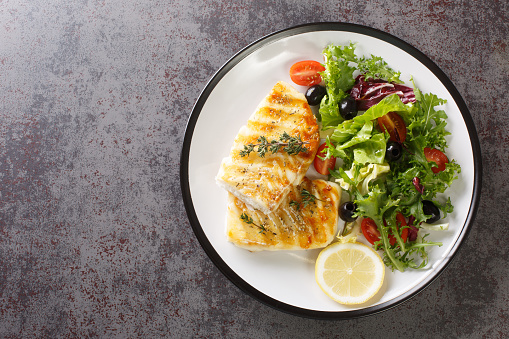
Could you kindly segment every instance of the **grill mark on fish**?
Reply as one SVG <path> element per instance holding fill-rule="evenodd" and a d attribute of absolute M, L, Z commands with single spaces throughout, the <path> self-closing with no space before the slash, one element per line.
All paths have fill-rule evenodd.
<path fill-rule="evenodd" d="M 331 242 L 336 234 L 337 230 L 338 215 L 337 211 L 340 203 L 340 189 L 336 184 L 321 180 L 311 180 L 304 178 L 301 184 L 292 188 L 277 210 L 266 215 L 258 210 L 252 210 L 240 200 L 229 194 L 229 199 L 227 221 L 227 232 L 228 240 L 240 247 L 254 251 L 263 250 L 288 250 L 322 248 Z M 291 201 L 302 201 L 301 193 L 304 188 L 316 197 L 315 202 L 309 204 L 305 207 L 301 206 L 299 210 L 290 204 Z M 257 223 L 263 224 L 266 230 L 264 233 L 239 219 L 242 213 L 246 213 Z"/>
<path fill-rule="evenodd" d="M 269 94 L 260 104 L 255 112 L 240 130 L 236 137 L 228 158 L 224 159 L 216 179 L 218 184 L 252 207 L 267 213 L 276 210 L 292 186 L 297 185 L 303 178 L 316 153 L 319 143 L 319 128 L 315 118 L 303 94 L 298 92 L 289 85 L 283 82 L 278 82 Z M 283 132 L 287 132 L 291 136 L 300 138 L 305 144 L 307 151 L 294 155 L 289 155 L 281 149 L 275 154 L 268 153 L 262 158 L 255 152 L 251 152 L 248 156 L 240 157 L 240 152 L 246 144 L 256 144 L 259 137 L 264 136 L 269 140 L 278 140 Z"/>

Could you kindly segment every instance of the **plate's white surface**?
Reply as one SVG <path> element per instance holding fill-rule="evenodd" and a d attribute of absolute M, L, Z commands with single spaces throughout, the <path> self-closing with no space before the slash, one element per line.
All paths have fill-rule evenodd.
<path fill-rule="evenodd" d="M 299 34 L 281 39 L 262 46 L 235 65 L 215 86 L 206 101 L 197 120 L 190 145 L 188 169 L 190 193 L 198 220 L 208 240 L 225 263 L 241 278 L 260 292 L 278 301 L 300 308 L 319 311 L 346 311 L 363 308 L 387 302 L 413 289 L 436 272 L 436 268 L 446 259 L 464 227 L 471 203 L 474 183 L 474 159 L 467 128 L 457 105 L 443 84 L 433 73 L 410 54 L 382 40 L 367 35 L 341 31 L 319 31 Z M 449 117 L 447 129 L 452 133 L 449 139 L 448 158 L 457 160 L 462 169 L 458 179 L 446 193 L 451 197 L 455 210 L 446 220 L 451 224 L 448 231 L 431 231 L 430 240 L 443 242 L 443 247 L 434 247 L 429 251 L 430 263 L 427 269 L 407 271 L 403 273 L 386 270 L 385 293 L 367 305 L 349 307 L 338 304 L 328 298 L 316 284 L 314 276 L 314 261 L 320 250 L 285 252 L 267 252 L 253 253 L 236 247 L 227 241 L 225 236 L 226 192 L 217 186 L 214 179 L 223 157 L 227 156 L 237 132 L 277 81 L 282 80 L 292 84 L 288 72 L 294 62 L 309 59 L 322 61 L 322 49 L 329 44 L 347 44 L 356 41 L 358 55 L 375 55 L 383 57 L 392 68 L 401 71 L 403 80 L 408 83 L 411 75 L 423 93 L 431 92 L 448 101 L 444 108 Z M 295 85 L 296 90 L 304 92 L 306 88 Z"/>

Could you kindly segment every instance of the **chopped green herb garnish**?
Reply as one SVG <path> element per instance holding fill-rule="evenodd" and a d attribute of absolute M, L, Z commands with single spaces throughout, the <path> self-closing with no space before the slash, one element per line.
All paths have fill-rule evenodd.
<path fill-rule="evenodd" d="M 282 148 L 284 152 L 288 153 L 289 155 L 293 155 L 298 154 L 301 152 L 307 152 L 308 150 L 304 145 L 310 143 L 306 141 L 302 141 L 300 137 L 294 137 L 290 136 L 287 132 L 283 132 L 283 133 L 278 140 L 273 140 L 269 142 L 265 136 L 261 136 L 257 139 L 258 143 L 256 144 L 250 144 L 244 145 L 244 149 L 240 153 L 240 157 L 248 156 L 251 152 L 256 151 L 260 157 L 265 157 L 266 153 L 269 152 L 273 154 L 277 152 Z"/>
<path fill-rule="evenodd" d="M 260 230 L 259 234 L 260 233 L 266 232 L 267 230 L 264 225 L 265 224 L 256 224 L 252 218 L 245 213 L 242 213 L 240 217 L 241 220 L 247 224 L 249 224 L 259 228 Z M 275 235 L 277 234 L 272 232 L 270 232 Z"/>

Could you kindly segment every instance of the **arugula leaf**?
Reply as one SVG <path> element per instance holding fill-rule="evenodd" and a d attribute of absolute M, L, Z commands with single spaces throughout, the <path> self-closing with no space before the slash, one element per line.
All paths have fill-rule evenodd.
<path fill-rule="evenodd" d="M 426 248 L 430 246 L 441 246 L 442 242 L 429 242 L 425 240 L 427 235 L 422 236 L 416 241 L 412 243 L 404 243 L 399 235 L 396 231 L 397 227 L 395 215 L 399 210 L 399 200 L 391 199 L 382 187 L 376 184 L 366 196 L 361 196 L 357 195 L 355 202 L 357 206 L 357 215 L 371 218 L 375 223 L 380 233 L 380 240 L 375 243 L 375 250 L 383 249 L 383 261 L 387 266 L 402 272 L 407 268 L 419 269 L 426 266 L 428 259 Z M 397 241 L 395 245 L 390 245 L 389 234 L 395 237 Z"/>
<path fill-rule="evenodd" d="M 447 146 L 445 136 L 451 134 L 445 130 L 447 115 L 443 110 L 436 110 L 435 107 L 445 104 L 447 101 L 439 98 L 434 94 L 423 94 L 414 88 L 414 93 L 416 93 L 416 113 L 411 117 L 410 122 L 407 128 L 407 132 L 415 138 L 419 137 L 424 140 L 424 147 L 438 148 L 443 152 Z"/>
<path fill-rule="evenodd" d="M 389 235 L 389 227 L 384 225 L 384 214 L 391 208 L 397 207 L 398 201 L 391 200 L 380 186 L 376 185 L 366 196 L 358 198 L 355 202 L 357 206 L 357 214 L 371 218 L 377 226 L 380 233 L 380 241 L 375 244 L 375 249 L 382 247 L 384 250 L 384 254 L 387 258 L 387 264 L 400 271 L 403 272 L 406 266 L 400 259 L 390 244 Z"/>
<path fill-rule="evenodd" d="M 441 203 L 436 200 L 437 195 L 445 192 L 461 171 L 460 166 L 453 160 L 446 164 L 446 170 L 434 174 L 430 168 L 435 164 L 429 162 L 424 155 L 424 147 L 434 147 L 445 151 L 446 145 L 445 136 L 450 133 L 445 130 L 447 114 L 442 110 L 438 110 L 434 107 L 447 103 L 433 94 L 422 94 L 420 90 L 413 88 L 416 95 L 415 113 L 408 117 L 407 137 L 406 146 L 408 151 L 400 161 L 394 164 L 392 174 L 387 179 L 388 188 L 391 193 L 391 197 L 400 199 L 403 206 L 404 214 L 414 216 L 419 224 L 429 218 L 422 211 L 421 200 L 433 200 L 442 212 L 444 217 L 453 210 L 449 199 L 445 202 Z M 424 191 L 422 195 L 416 192 L 412 179 L 416 177 L 420 179 L 420 184 L 424 186 Z"/>

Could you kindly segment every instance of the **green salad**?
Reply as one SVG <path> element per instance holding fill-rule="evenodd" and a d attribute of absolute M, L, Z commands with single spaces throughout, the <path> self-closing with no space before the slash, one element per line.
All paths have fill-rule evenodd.
<path fill-rule="evenodd" d="M 400 72 L 393 70 L 380 56 L 360 57 L 355 54 L 355 43 L 343 46 L 328 45 L 323 52 L 324 62 L 318 72 L 321 77 L 319 85 L 315 79 L 306 93 L 308 101 L 319 102 L 318 119 L 327 135 L 326 144 L 320 148 L 315 161 L 315 168 L 323 174 L 327 173 L 347 191 L 350 199 L 341 205 L 340 216 L 346 222 L 342 236 L 348 235 L 354 223 L 359 224 L 363 235 L 375 248 L 383 253 L 384 263 L 393 270 L 403 271 L 408 268 L 422 268 L 427 265 L 427 249 L 431 246 L 442 246 L 440 242 L 427 241 L 427 228 L 441 229 L 449 225 L 439 222 L 454 210 L 450 199 L 443 194 L 460 172 L 460 165 L 446 156 L 447 143 L 446 114 L 440 107 L 447 102 L 431 93 L 422 93 L 411 78 L 412 86 L 406 86 L 400 79 Z M 339 166 L 334 165 L 336 158 L 340 162 Z"/>

